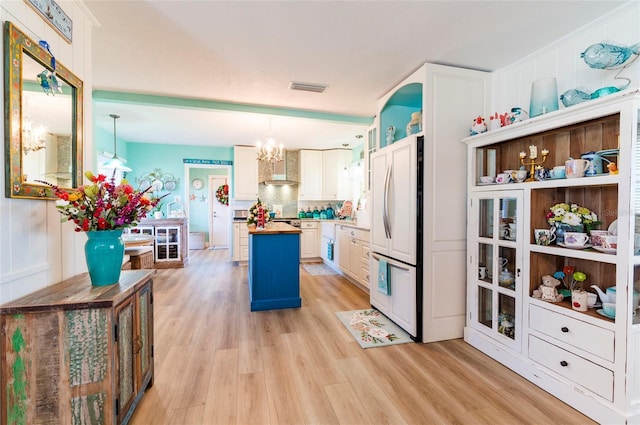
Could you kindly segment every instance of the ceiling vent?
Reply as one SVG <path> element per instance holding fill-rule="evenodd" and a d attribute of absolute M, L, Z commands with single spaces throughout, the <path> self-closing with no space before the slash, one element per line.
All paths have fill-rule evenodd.
<path fill-rule="evenodd" d="M 290 84 L 289 89 L 294 90 L 305 91 L 319 93 L 323 93 L 328 86 L 324 84 L 319 84 L 299 82 L 295 82 L 291 81 Z"/>

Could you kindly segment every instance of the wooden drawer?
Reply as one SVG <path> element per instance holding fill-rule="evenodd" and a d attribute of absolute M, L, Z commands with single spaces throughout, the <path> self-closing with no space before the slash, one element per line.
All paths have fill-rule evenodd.
<path fill-rule="evenodd" d="M 362 252 L 361 261 L 364 264 L 366 264 L 366 269 L 369 270 L 370 255 L 370 251 L 368 242 L 362 242 L 361 247 Z"/>
<path fill-rule="evenodd" d="M 529 321 L 531 328 L 563 342 L 588 352 L 609 361 L 614 361 L 614 352 L 615 332 L 578 320 L 563 315 L 531 304 L 530 309 Z"/>
<path fill-rule="evenodd" d="M 347 226 L 341 225 L 340 227 L 348 232 L 348 234 L 351 238 L 360 240 L 366 242 L 368 246 L 369 238 L 369 232 L 370 231 L 361 229 L 353 228 Z"/>
<path fill-rule="evenodd" d="M 552 344 L 531 335 L 529 337 L 529 357 L 536 362 L 610 401 L 613 401 L 613 392 L 614 376 L 612 371 L 589 361 Z"/>

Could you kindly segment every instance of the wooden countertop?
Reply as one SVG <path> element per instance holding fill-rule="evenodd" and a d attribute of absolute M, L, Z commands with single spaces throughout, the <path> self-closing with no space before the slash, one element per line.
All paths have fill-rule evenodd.
<path fill-rule="evenodd" d="M 282 222 L 272 222 L 267 224 L 265 228 L 259 230 L 250 226 L 249 230 L 249 234 L 256 235 L 290 234 L 298 234 L 302 232 L 299 228 L 290 225 Z"/>

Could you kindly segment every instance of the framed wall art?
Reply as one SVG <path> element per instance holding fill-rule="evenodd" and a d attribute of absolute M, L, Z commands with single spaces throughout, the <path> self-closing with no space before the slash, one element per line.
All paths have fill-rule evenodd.
<path fill-rule="evenodd" d="M 67 42 L 71 44 L 72 40 L 73 24 L 72 20 L 54 0 L 23 0 L 28 4 L 42 16 L 44 20 L 58 32 Z"/>

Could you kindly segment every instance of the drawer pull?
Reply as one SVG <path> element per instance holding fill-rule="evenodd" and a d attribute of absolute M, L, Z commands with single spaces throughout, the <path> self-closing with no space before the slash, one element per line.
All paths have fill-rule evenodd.
<path fill-rule="evenodd" d="M 563 333 L 568 333 L 569 331 L 570 330 L 566 327 L 562 327 L 561 330 Z"/>
<path fill-rule="evenodd" d="M 563 368 L 564 367 L 568 366 L 568 363 L 567 362 L 563 360 L 563 361 L 560 362 L 560 364 Z"/>

